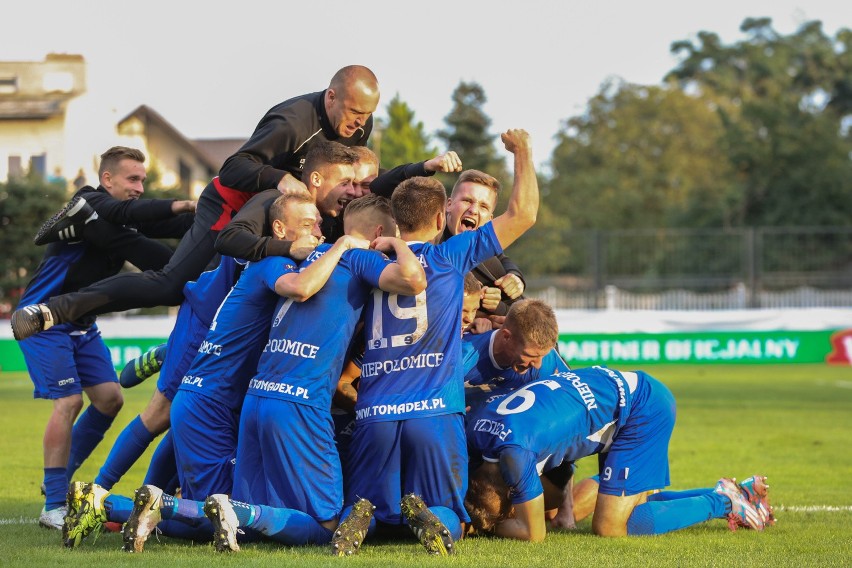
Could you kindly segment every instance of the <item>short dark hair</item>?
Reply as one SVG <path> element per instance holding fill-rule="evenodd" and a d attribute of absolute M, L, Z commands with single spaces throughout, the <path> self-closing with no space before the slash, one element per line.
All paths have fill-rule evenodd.
<path fill-rule="evenodd" d="M 385 230 L 394 232 L 391 236 L 395 235 L 397 228 L 391 209 L 390 200 L 385 197 L 375 194 L 367 194 L 350 202 L 344 210 L 344 226 L 347 231 L 351 228 L 363 232 L 370 230 L 378 225 L 382 225 Z"/>
<path fill-rule="evenodd" d="M 105 151 L 101 156 L 101 160 L 99 168 L 99 177 L 106 171 L 112 172 L 117 166 L 120 161 L 124 159 L 130 159 L 144 164 L 146 158 L 144 153 L 138 149 L 122 146 L 114 146 Z"/>
<path fill-rule="evenodd" d="M 391 201 L 394 217 L 401 232 L 411 232 L 425 227 L 431 220 L 433 215 L 445 209 L 447 199 L 446 190 L 441 182 L 431 177 L 412 177 L 399 184 L 392 194 Z"/>
<path fill-rule="evenodd" d="M 302 181 L 307 184 L 309 180 L 303 176 L 315 171 L 325 175 L 328 166 L 341 164 L 348 165 L 354 164 L 358 158 L 357 154 L 347 147 L 337 142 L 320 140 L 314 143 L 311 147 L 306 156 L 303 171 Z"/>
<path fill-rule="evenodd" d="M 375 194 L 367 194 L 362 197 L 352 200 L 347 206 L 344 211 L 344 219 L 346 215 L 353 215 L 366 210 L 374 210 L 379 213 L 392 217 L 392 213 L 390 201 L 385 197 Z"/>
<path fill-rule="evenodd" d="M 301 192 L 299 193 L 293 193 L 283 194 L 275 199 L 270 206 L 269 213 L 269 223 L 275 220 L 279 220 L 284 222 L 284 215 L 287 205 L 292 202 L 298 204 L 307 203 L 314 204 L 314 199 L 308 192 Z"/>

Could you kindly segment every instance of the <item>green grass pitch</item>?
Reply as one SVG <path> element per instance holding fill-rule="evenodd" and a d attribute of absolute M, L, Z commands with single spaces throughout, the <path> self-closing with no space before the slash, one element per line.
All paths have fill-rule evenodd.
<path fill-rule="evenodd" d="M 741 529 L 731 534 L 723 520 L 714 520 L 671 534 L 654 537 L 604 539 L 593 536 L 587 520 L 573 533 L 550 533 L 544 543 L 538 545 L 487 538 L 468 539 L 458 544 L 456 556 L 444 559 L 428 557 L 417 542 L 366 542 L 358 556 L 345 559 L 329 557 L 323 547 L 288 548 L 269 543 L 248 544 L 237 554 L 218 554 L 207 544 L 150 537 L 143 554 L 132 555 L 120 552 L 121 535 L 107 533 L 75 550 L 63 550 L 58 532 L 41 529 L 35 521 L 43 502 L 38 490 L 42 479 L 41 439 L 51 404 L 31 399 L 31 383 L 24 373 L 0 373 L 0 566 L 63 566 L 108 568 L 133 565 L 188 566 L 333 566 L 417 566 L 446 564 L 460 567 L 595 566 L 852 566 L 852 368 L 820 365 L 753 366 L 664 366 L 644 368 L 671 388 L 678 401 L 678 416 L 670 451 L 672 490 L 711 486 L 721 476 L 744 478 L 757 472 L 768 475 L 779 524 L 761 533 Z M 79 479 L 92 480 L 117 434 L 146 404 L 155 382 L 151 380 L 125 393 L 126 404 L 107 437 L 77 474 Z M 118 493 L 130 496 L 143 477 L 151 450 L 114 489 Z M 592 474 L 597 462 L 587 459 L 580 463 L 580 478 Z"/>

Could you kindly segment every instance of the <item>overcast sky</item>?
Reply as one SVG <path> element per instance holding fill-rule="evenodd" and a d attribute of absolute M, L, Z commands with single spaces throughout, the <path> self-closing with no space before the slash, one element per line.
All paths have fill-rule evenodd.
<path fill-rule="evenodd" d="M 314 0 L 308 2 L 241 0 L 237 2 L 174 0 L 149 0 L 138 2 L 45 0 L 35 1 L 9 0 L 1 10 L 0 60 L 40 60 L 49 52 L 80 53 L 88 60 L 88 91 L 120 119 L 140 104 L 150 105 L 189 138 L 248 137 L 267 108 L 291 96 L 321 90 L 339 67 L 356 63 L 371 67 L 379 78 L 382 95 L 378 115 L 385 115 L 385 104 L 398 92 L 430 133 L 444 127 L 443 119 L 451 108 L 450 95 L 460 81 L 476 81 L 484 88 L 493 133 L 518 126 L 532 133 L 537 163 L 545 162 L 553 148 L 553 138 L 564 119 L 581 113 L 604 79 L 615 75 L 633 83 L 656 84 L 678 63 L 668 50 L 673 41 L 692 39 L 702 30 L 718 33 L 726 43 L 744 38 L 738 28 L 746 17 L 772 17 L 775 29 L 787 35 L 809 20 L 822 20 L 827 35 L 852 25 L 852 6 L 845 0 L 588 1 L 577 0 L 505 2 L 501 0 L 364 1 Z"/>

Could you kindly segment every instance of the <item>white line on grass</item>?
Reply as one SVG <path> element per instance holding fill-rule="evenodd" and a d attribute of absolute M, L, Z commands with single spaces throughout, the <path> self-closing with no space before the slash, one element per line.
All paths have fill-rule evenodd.
<path fill-rule="evenodd" d="M 772 508 L 778 511 L 805 512 L 848 512 L 852 511 L 852 506 L 829 506 L 825 505 L 803 506 L 789 506 L 779 505 Z"/>
<path fill-rule="evenodd" d="M 34 518 L 25 517 L 21 516 L 16 518 L 0 518 L 0 525 L 15 525 L 36 524 L 38 519 Z"/>

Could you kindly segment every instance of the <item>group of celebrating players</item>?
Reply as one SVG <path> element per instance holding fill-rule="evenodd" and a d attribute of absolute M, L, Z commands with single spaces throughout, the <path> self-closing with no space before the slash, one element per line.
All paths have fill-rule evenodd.
<path fill-rule="evenodd" d="M 267 111 L 250 138 L 194 202 L 139 199 L 146 176 L 140 151 L 116 146 L 103 154 L 98 188 L 85 187 L 39 231 L 36 242 L 51 243 L 11 322 L 39 396 L 55 402 L 45 436 L 45 505 L 39 523 L 62 530 L 64 545 L 73 547 L 111 523 L 121 523 L 125 550 L 141 552 L 150 533 L 213 542 L 218 551 L 239 550 L 240 541 L 269 539 L 289 545 L 328 544 L 333 555 L 353 555 L 369 535 L 413 532 L 430 554 L 452 554 L 463 535 L 487 533 L 530 541 L 544 540 L 547 526 L 566 529 L 593 512 L 593 532 L 606 536 L 659 534 L 715 518 L 758 530 L 775 522 L 764 476 L 720 480 L 713 488 L 661 492 L 669 483 L 668 446 L 675 420 L 675 399 L 663 383 L 642 372 L 621 372 L 602 367 L 572 370 L 557 353 L 558 327 L 553 310 L 542 301 L 523 298 L 524 277 L 503 251 L 536 223 L 539 195 L 528 133 L 518 129 L 505 130 L 500 139 L 514 160 L 514 179 L 506 210 L 495 217 L 499 182 L 487 173 L 466 169 L 454 151 L 380 173 L 376 156 L 366 147 L 379 97 L 378 82 L 369 68 L 350 66 L 337 71 L 326 90 L 287 100 Z M 181 304 L 168 343 L 146 354 L 122 372 L 121 384 L 128 387 L 159 370 L 157 387 L 149 405 L 122 431 L 94 482 L 72 481 L 76 470 L 100 441 L 122 405 L 121 389 L 94 318 L 98 314 L 135 307 Z M 144 482 L 131 498 L 110 493 L 110 489 L 163 431 Z M 573 461 L 598 454 L 600 474 L 574 485 Z M 450 194 L 431 174 L 461 172 Z M 153 239 L 184 234 L 174 254 Z M 75 423 L 85 391 L 92 403 Z M 143 271 L 118 273 L 125 260 Z"/>

